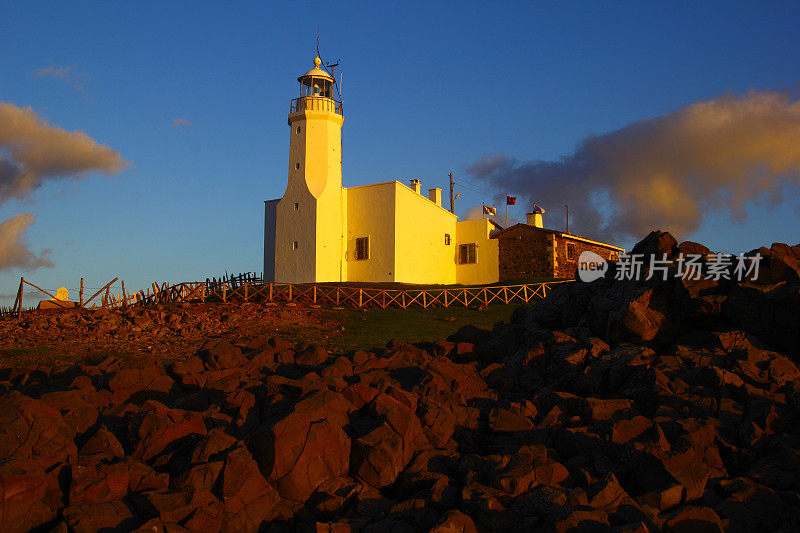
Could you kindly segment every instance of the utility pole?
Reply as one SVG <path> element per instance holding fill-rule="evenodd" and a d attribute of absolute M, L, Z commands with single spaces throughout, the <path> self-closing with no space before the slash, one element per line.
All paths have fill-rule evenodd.
<path fill-rule="evenodd" d="M 569 233 L 569 206 L 567 205 L 563 206 L 566 208 L 566 233 L 570 234 Z"/>
<path fill-rule="evenodd" d="M 449 175 L 450 198 L 450 210 L 454 215 L 454 183 L 453 174 L 452 171 Z"/>

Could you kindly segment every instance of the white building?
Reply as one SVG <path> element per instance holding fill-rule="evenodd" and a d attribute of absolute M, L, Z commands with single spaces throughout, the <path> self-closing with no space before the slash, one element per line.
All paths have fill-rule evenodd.
<path fill-rule="evenodd" d="M 484 284 L 498 281 L 498 242 L 488 237 L 496 225 L 489 219 L 458 221 L 455 215 L 441 206 L 441 188 L 428 189 L 428 196 L 422 196 L 420 180 L 412 180 L 410 187 L 396 181 L 346 188 L 342 186 L 341 150 L 342 104 L 334 98 L 335 80 L 320 67 L 321 59 L 314 58 L 314 68 L 298 78 L 301 96 L 292 100 L 288 120 L 290 130 L 288 183 L 283 197 L 265 202 L 264 280 L 290 283 L 358 281 L 363 282 L 401 282 L 431 284 Z"/>

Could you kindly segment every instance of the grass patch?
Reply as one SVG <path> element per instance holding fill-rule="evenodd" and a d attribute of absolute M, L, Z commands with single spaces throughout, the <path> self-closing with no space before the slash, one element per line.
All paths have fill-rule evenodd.
<path fill-rule="evenodd" d="M 36 347 L 18 348 L 4 349 L 0 350 L 0 361 L 4 365 L 14 364 L 22 362 L 29 364 L 38 364 L 47 365 L 52 363 L 60 358 L 60 353 L 56 347 L 48 346 L 40 346 Z"/>
<path fill-rule="evenodd" d="M 363 312 L 358 310 L 338 310 L 339 316 L 344 329 L 334 342 L 343 350 L 358 349 L 368 349 L 385 346 L 390 340 L 397 339 L 409 342 L 432 341 L 446 338 L 464 325 L 473 325 L 490 331 L 495 323 L 509 320 L 516 306 L 495 305 L 482 310 L 473 308 L 387 309 L 367 310 Z"/>

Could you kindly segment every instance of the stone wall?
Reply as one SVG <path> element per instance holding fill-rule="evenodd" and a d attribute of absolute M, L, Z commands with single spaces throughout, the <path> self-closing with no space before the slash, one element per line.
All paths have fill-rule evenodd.
<path fill-rule="evenodd" d="M 580 254 L 587 250 L 592 251 L 606 259 L 618 260 L 618 252 L 610 248 L 591 244 L 569 237 L 535 229 L 531 227 L 520 226 L 510 228 L 497 237 L 499 245 L 499 280 L 503 281 L 520 278 L 543 277 L 553 277 L 573 279 L 576 277 L 577 263 Z M 570 258 L 568 252 L 568 245 L 574 245 L 574 256 Z"/>
<path fill-rule="evenodd" d="M 608 260 L 618 260 L 618 252 L 613 249 L 601 246 L 591 244 L 564 236 L 556 236 L 556 260 L 557 264 L 554 270 L 554 276 L 560 278 L 575 279 L 577 270 L 578 258 L 583 251 L 591 251 Z M 568 245 L 574 245 L 574 256 L 570 258 L 568 252 Z"/>
<path fill-rule="evenodd" d="M 552 250 L 552 236 L 547 233 L 519 227 L 509 230 L 498 236 L 499 246 L 499 280 L 503 281 L 511 279 L 537 277 L 552 277 L 554 270 Z"/>

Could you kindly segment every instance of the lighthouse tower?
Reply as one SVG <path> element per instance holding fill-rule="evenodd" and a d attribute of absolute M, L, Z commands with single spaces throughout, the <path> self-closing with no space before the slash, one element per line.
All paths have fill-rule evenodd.
<path fill-rule="evenodd" d="M 265 242 L 265 265 L 270 245 L 274 244 L 274 273 L 265 272 L 265 277 L 273 277 L 275 281 L 293 283 L 339 281 L 346 280 L 344 257 L 346 226 L 346 199 L 342 184 L 341 151 L 341 129 L 343 124 L 342 103 L 334 98 L 335 80 L 320 67 L 322 60 L 316 56 L 313 68 L 298 78 L 300 89 L 299 97 L 292 100 L 288 117 L 290 129 L 288 183 L 284 196 L 272 206 L 267 205 L 267 217 L 271 219 L 269 211 L 274 208 L 274 243 Z"/>

